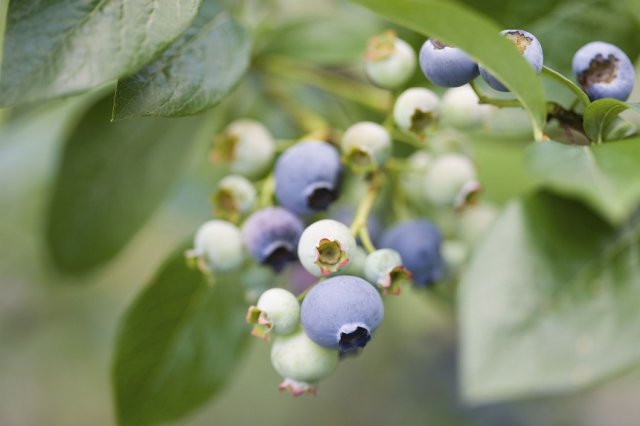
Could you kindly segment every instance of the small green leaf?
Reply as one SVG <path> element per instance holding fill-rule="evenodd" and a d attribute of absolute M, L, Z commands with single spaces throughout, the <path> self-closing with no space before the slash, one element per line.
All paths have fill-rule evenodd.
<path fill-rule="evenodd" d="M 9 6 L 0 84 L 0 105 L 7 106 L 75 93 L 98 86 L 134 71 L 149 61 L 165 48 L 185 30 L 197 13 L 201 0 L 113 0 L 61 1 L 21 0 L 10 2 Z"/>
<path fill-rule="evenodd" d="M 531 116 L 536 139 L 541 138 L 546 118 L 546 105 L 541 81 L 529 65 L 509 41 L 499 35 L 500 28 L 486 18 L 458 4 L 442 0 L 401 0 L 390 2 L 386 0 L 354 0 L 385 17 L 420 33 L 437 38 L 449 44 L 459 47 L 484 66 L 509 88 Z"/>
<path fill-rule="evenodd" d="M 222 276 L 213 283 L 196 268 L 189 268 L 184 257 L 185 246 L 174 254 L 165 264 L 157 275 L 129 308 L 122 320 L 116 343 L 112 375 L 117 416 L 119 424 L 141 426 L 177 419 L 199 406 L 219 391 L 232 373 L 246 344 L 250 331 L 244 320 L 247 308 L 243 298 L 243 287 L 229 276 Z"/>
<path fill-rule="evenodd" d="M 607 98 L 594 101 L 587 107 L 584 113 L 583 124 L 585 132 L 592 141 L 602 142 L 604 133 L 608 127 L 620 113 L 630 108 L 634 108 L 640 111 L 640 104 L 630 104 L 611 98 Z"/>
<path fill-rule="evenodd" d="M 96 103 L 79 119 L 66 144 L 55 185 L 47 223 L 47 243 L 55 264 L 63 271 L 71 273 L 84 272 L 108 260 L 118 253 L 146 221 L 164 198 L 187 158 L 201 118 L 177 119 L 145 119 L 132 122 L 110 123 L 112 96 L 108 96 Z"/>
<path fill-rule="evenodd" d="M 525 162 L 533 178 L 542 186 L 571 198 L 576 198 L 585 202 L 612 223 L 618 224 L 626 220 L 640 203 L 640 138 L 598 145 L 582 146 L 561 144 L 553 141 L 533 144 L 528 150 L 525 156 Z"/>
<path fill-rule="evenodd" d="M 509 204 L 476 250 L 458 292 L 460 332 L 462 355 L 462 380 L 464 396 L 471 402 L 478 403 L 581 389 L 621 372 L 640 362 L 640 327 L 640 310 L 636 307 L 640 296 L 640 227 L 637 220 L 619 229 L 613 228 L 581 204 L 544 193 L 538 193 Z"/>
<path fill-rule="evenodd" d="M 137 116 L 182 116 L 198 113 L 217 104 L 237 84 L 248 68 L 251 52 L 251 35 L 236 21 L 227 15 L 216 1 L 205 2 L 192 26 L 157 59 L 132 76 L 119 80 L 117 88 L 114 109 L 114 118 L 119 119 Z"/>

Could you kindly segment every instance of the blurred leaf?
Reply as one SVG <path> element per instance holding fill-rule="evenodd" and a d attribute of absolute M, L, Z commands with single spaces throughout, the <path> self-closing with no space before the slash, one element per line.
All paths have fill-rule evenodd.
<path fill-rule="evenodd" d="M 250 335 L 244 320 L 247 308 L 243 298 L 243 287 L 234 279 L 217 279 L 215 284 L 198 270 L 187 267 L 184 255 L 185 246 L 170 258 L 145 290 L 139 295 L 122 320 L 115 349 L 113 369 L 113 382 L 117 416 L 120 424 L 138 426 L 163 422 L 179 418 L 200 405 L 220 390 L 231 374 Z"/>
<path fill-rule="evenodd" d="M 278 28 L 263 53 L 281 55 L 300 60 L 321 65 L 342 65 L 362 60 L 369 38 L 381 30 L 380 23 L 374 20 L 366 19 L 360 13 L 356 15 L 344 9 L 343 13 L 326 16 L 306 17 Z"/>
<path fill-rule="evenodd" d="M 552 141 L 534 144 L 529 149 L 525 157 L 525 162 L 535 180 L 544 187 L 568 197 L 582 200 L 614 224 L 618 224 L 626 220 L 640 203 L 640 139 L 637 138 L 598 145 L 582 146 L 560 144 Z"/>
<path fill-rule="evenodd" d="M 10 2 L 0 85 L 0 105 L 5 106 L 70 94 L 92 88 L 132 72 L 148 62 L 180 35 L 187 27 L 196 14 L 201 0 L 103 0 L 61 1 L 22 0 Z"/>
<path fill-rule="evenodd" d="M 636 345 L 640 337 L 640 310 L 636 307 L 640 296 L 640 229 L 638 219 L 617 231 L 581 204 L 543 193 L 538 193 L 512 203 L 507 207 L 475 252 L 458 293 L 462 351 L 462 379 L 464 396 L 471 402 L 478 403 L 580 389 L 620 372 L 640 362 L 640 346 Z"/>
<path fill-rule="evenodd" d="M 435 37 L 447 43 L 461 48 L 495 75 L 505 86 L 509 87 L 531 116 L 536 137 L 540 137 L 546 118 L 546 106 L 541 82 L 535 73 L 510 42 L 499 34 L 500 28 L 486 18 L 460 5 L 442 0 L 401 0 L 390 2 L 383 0 L 354 0 L 389 19 L 425 35 Z"/>
<path fill-rule="evenodd" d="M 629 108 L 633 108 L 640 111 L 640 104 L 630 104 L 611 98 L 607 98 L 597 100 L 589 104 L 585 110 L 584 114 L 583 123 L 585 132 L 592 141 L 602 142 L 604 133 L 618 115 Z"/>
<path fill-rule="evenodd" d="M 180 116 L 198 113 L 217 104 L 238 82 L 248 68 L 251 51 L 251 35 L 236 21 L 228 16 L 217 2 L 209 1 L 204 3 L 193 25 L 157 59 L 132 76 L 120 80 L 117 87 L 114 110 L 114 118 L 119 119 L 137 116 Z"/>
<path fill-rule="evenodd" d="M 80 120 L 66 143 L 59 172 L 56 180 L 48 219 L 47 240 L 50 251 L 57 266 L 65 272 L 76 273 L 84 272 L 110 259 L 121 250 L 145 222 L 164 198 L 182 167 L 188 155 L 201 119 L 146 119 L 113 124 L 109 122 L 112 102 L 109 96 L 92 106 Z"/>

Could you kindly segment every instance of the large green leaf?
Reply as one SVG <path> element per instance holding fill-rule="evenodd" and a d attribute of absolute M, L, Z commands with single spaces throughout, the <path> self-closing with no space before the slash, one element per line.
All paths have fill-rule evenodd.
<path fill-rule="evenodd" d="M 0 105 L 7 106 L 74 93 L 97 86 L 132 72 L 148 62 L 180 35 L 185 30 L 197 13 L 201 0 L 96 0 L 62 1 L 21 0 L 10 1 L 0 84 Z"/>
<path fill-rule="evenodd" d="M 640 138 L 587 146 L 565 145 L 551 141 L 532 145 L 525 156 L 525 162 L 535 180 L 543 186 L 568 197 L 583 200 L 613 224 L 624 222 L 640 204 Z"/>
<path fill-rule="evenodd" d="M 117 340 L 113 364 L 113 384 L 117 415 L 120 424 L 139 426 L 163 422 L 181 417 L 211 397 L 224 385 L 237 363 L 249 335 L 244 319 L 246 311 L 243 295 L 243 288 L 237 280 L 223 279 L 212 282 L 198 270 L 187 267 L 183 248 L 170 258 L 150 284 L 138 297 L 123 318 Z"/>
<path fill-rule="evenodd" d="M 447 43 L 461 48 L 496 76 L 521 102 L 526 110 L 530 113 L 537 139 L 541 137 L 546 117 L 546 106 L 541 82 L 532 69 L 509 41 L 499 35 L 500 28 L 486 18 L 458 4 L 442 0 L 400 0 L 391 2 L 384 0 L 353 0 L 386 17 L 420 33 L 438 38 Z"/>
<path fill-rule="evenodd" d="M 473 256 L 458 293 L 461 333 L 463 394 L 469 400 L 475 403 L 579 389 L 619 373 L 640 362 L 640 310 L 636 307 L 640 296 L 640 228 L 637 221 L 619 229 L 613 228 L 581 204 L 543 193 L 539 193 L 511 203 L 494 225 Z"/>
<path fill-rule="evenodd" d="M 630 108 L 640 111 L 640 104 L 630 104 L 611 98 L 606 98 L 597 100 L 589 104 L 585 110 L 584 115 L 583 124 L 585 132 L 592 141 L 603 142 L 605 132 L 610 125 L 620 113 Z"/>
<path fill-rule="evenodd" d="M 96 103 L 81 117 L 66 144 L 54 189 L 48 220 L 47 238 L 50 251 L 57 266 L 64 271 L 76 273 L 88 270 L 110 259 L 125 245 L 145 222 L 163 199 L 187 158 L 201 118 L 176 119 L 145 119 L 132 122 L 110 123 L 111 107 L 111 95 Z"/>
<path fill-rule="evenodd" d="M 136 116 L 180 116 L 198 113 L 217 104 L 236 85 L 247 69 L 251 52 L 251 43 L 250 34 L 237 22 L 226 14 L 218 2 L 211 1 L 204 3 L 195 21 L 180 38 L 157 59 L 132 76 L 119 81 L 117 86 L 114 110 L 114 118 L 118 119 Z"/>

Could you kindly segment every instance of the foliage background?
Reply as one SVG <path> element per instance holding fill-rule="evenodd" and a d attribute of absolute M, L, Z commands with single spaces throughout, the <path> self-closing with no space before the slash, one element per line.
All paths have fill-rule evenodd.
<path fill-rule="evenodd" d="M 210 136 L 202 131 L 188 152 L 187 164 L 164 203 L 123 252 L 103 268 L 78 278 L 57 273 L 43 245 L 45 218 L 64 139 L 94 93 L 0 111 L 0 425 L 109 425 L 114 423 L 109 371 L 118 318 L 171 250 L 211 214 L 207 198 L 217 175 L 206 159 Z M 294 399 L 276 392 L 277 376 L 269 364 L 267 346 L 253 343 L 225 392 L 179 424 L 262 424 L 266 425 L 337 424 L 541 425 L 633 425 L 640 416 L 640 374 L 634 371 L 606 385 L 574 394 L 471 407 L 461 403 L 457 384 L 455 320 L 417 293 L 405 292 L 398 300 L 389 301 L 385 321 L 374 341 L 360 357 L 342 362 L 336 374 L 321 385 L 318 397 Z M 599 38 L 628 40 L 620 46 L 635 57 L 640 49 L 637 10 L 625 2 L 594 0 L 588 2 L 547 0 L 538 2 L 466 2 L 506 27 L 522 27 L 539 36 L 545 50 L 546 63 L 567 74 L 571 53 L 584 42 Z M 363 9 L 337 1 L 301 2 L 279 1 L 280 20 L 293 23 L 266 51 L 329 64 L 350 61 L 355 70 L 369 36 L 390 25 Z M 492 132 L 474 135 L 474 150 L 488 199 L 500 205 L 534 185 L 523 169 L 522 158 L 530 137 L 526 116 L 515 111 L 501 111 L 492 124 Z M 258 90 L 257 77 L 251 73 L 235 93 L 247 101 L 233 103 L 231 116 L 249 115 L 262 119 L 280 137 L 296 137 L 296 127 L 282 112 L 270 108 L 270 98 Z M 360 108 L 304 86 L 296 88 L 299 97 L 342 129 L 363 114 Z M 399 27 L 400 33 L 418 47 L 424 38 Z M 216 110 L 207 112 L 215 129 Z M 631 100 L 639 101 L 638 84 Z M 635 27 L 636 39 L 625 37 Z M 315 51 L 301 43 L 308 39 Z"/>

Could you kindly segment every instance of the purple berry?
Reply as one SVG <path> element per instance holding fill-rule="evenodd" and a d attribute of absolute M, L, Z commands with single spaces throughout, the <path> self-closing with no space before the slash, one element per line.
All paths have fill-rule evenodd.
<path fill-rule="evenodd" d="M 276 272 L 280 272 L 288 262 L 297 260 L 297 244 L 304 228 L 303 223 L 293 214 L 284 208 L 272 207 L 257 211 L 247 219 L 242 228 L 242 235 L 245 246 L 251 255 L 257 262 L 271 266 Z"/>
<path fill-rule="evenodd" d="M 359 277 L 347 275 L 333 277 L 319 283 L 306 295 L 301 307 L 301 322 L 304 329 L 309 338 L 321 346 L 346 352 L 354 351 L 365 346 L 380 323 L 384 314 L 384 307 L 379 293 L 370 283 Z"/>
<path fill-rule="evenodd" d="M 400 254 L 403 264 L 412 274 L 415 286 L 424 287 L 442 279 L 445 274 L 445 267 L 441 252 L 441 235 L 437 228 L 428 220 L 414 220 L 398 224 L 388 230 L 382 235 L 380 244 L 381 248 L 391 248 Z"/>
<path fill-rule="evenodd" d="M 427 78 L 433 83 L 442 87 L 459 87 L 469 82 L 479 75 L 478 65 L 464 52 L 457 48 L 449 46 L 435 39 L 428 39 L 423 45 L 419 54 L 419 61 L 421 69 Z"/>
<path fill-rule="evenodd" d="M 572 61 L 572 69 L 577 81 L 592 101 L 603 98 L 612 98 L 624 101 L 628 98 L 633 88 L 635 77 L 633 65 L 627 55 L 619 48 L 611 44 L 603 42 L 591 42 L 580 48 L 575 54 Z"/>
<path fill-rule="evenodd" d="M 338 150 L 328 143 L 320 141 L 307 141 L 295 145 L 284 152 L 278 160 L 275 167 L 275 191 L 279 204 L 297 214 L 304 215 L 325 210 L 338 196 L 342 167 Z"/>

